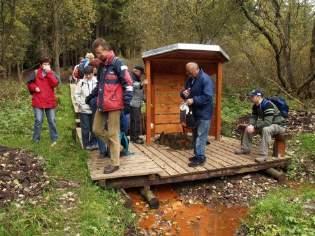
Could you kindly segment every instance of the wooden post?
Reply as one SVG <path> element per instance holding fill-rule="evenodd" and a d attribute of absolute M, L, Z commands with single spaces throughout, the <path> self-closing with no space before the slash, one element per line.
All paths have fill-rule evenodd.
<path fill-rule="evenodd" d="M 132 201 L 130 197 L 126 191 L 122 188 L 121 188 L 118 190 L 122 193 L 121 194 L 123 201 L 123 203 L 125 207 L 130 208 L 132 207 Z"/>
<path fill-rule="evenodd" d="M 276 157 L 284 157 L 285 155 L 286 143 L 286 139 L 287 135 L 283 135 L 277 134 L 274 139 L 273 150 L 273 156 Z"/>
<path fill-rule="evenodd" d="M 268 168 L 270 169 L 266 169 L 265 172 L 266 173 L 268 174 L 279 181 L 279 183 L 285 183 L 286 181 L 286 177 L 284 173 L 279 171 L 274 168 Z"/>
<path fill-rule="evenodd" d="M 221 111 L 222 93 L 222 83 L 223 77 L 222 68 L 222 64 L 220 61 L 217 66 L 217 70 L 216 87 L 216 102 L 215 113 L 216 117 L 215 122 L 215 138 L 216 140 L 220 140 L 221 136 Z"/>
<path fill-rule="evenodd" d="M 150 186 L 144 186 L 142 190 L 140 191 L 141 195 L 145 198 L 149 205 L 151 209 L 158 209 L 159 207 L 159 200 L 157 198 L 150 189 Z"/>
<path fill-rule="evenodd" d="M 151 143 L 151 116 L 152 118 L 151 111 L 151 105 L 152 101 L 151 92 L 151 64 L 149 60 L 146 60 L 145 63 L 145 73 L 147 82 L 146 91 L 146 143 L 149 144 Z"/>

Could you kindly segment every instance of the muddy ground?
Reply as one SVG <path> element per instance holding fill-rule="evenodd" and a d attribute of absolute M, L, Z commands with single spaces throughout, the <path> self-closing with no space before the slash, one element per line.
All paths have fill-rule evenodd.
<path fill-rule="evenodd" d="M 49 184 L 49 181 L 43 167 L 43 162 L 41 157 L 32 155 L 24 150 L 14 149 L 9 148 L 0 146 L 0 207 L 4 206 L 15 200 L 19 202 L 22 202 L 27 199 L 35 197 L 41 194 L 44 190 Z"/>
<path fill-rule="evenodd" d="M 241 222 L 241 219 L 246 216 L 248 207 L 253 200 L 261 198 L 269 191 L 279 186 L 277 181 L 260 173 L 256 173 L 208 180 L 182 184 L 159 186 L 152 189 L 160 201 L 160 209 L 150 209 L 148 205 L 142 198 L 136 190 L 130 190 L 129 193 L 133 201 L 133 208 L 139 217 L 138 225 L 136 230 L 126 233 L 126 235 L 136 235 L 136 231 L 141 235 L 176 235 L 180 236 L 191 235 L 196 235 L 200 236 L 213 235 L 221 236 L 233 235 L 237 230 Z M 223 217 L 226 220 L 222 221 Z"/>

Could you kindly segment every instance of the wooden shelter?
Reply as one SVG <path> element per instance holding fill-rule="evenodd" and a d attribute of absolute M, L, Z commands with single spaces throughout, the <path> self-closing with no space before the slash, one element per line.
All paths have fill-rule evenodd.
<path fill-rule="evenodd" d="M 146 91 L 146 143 L 151 144 L 151 138 L 160 133 L 181 132 L 182 130 L 179 119 L 179 106 L 182 100 L 179 95 L 180 90 L 183 89 L 186 79 L 186 74 L 185 67 L 186 63 L 193 61 L 198 63 L 201 69 L 211 76 L 215 83 L 215 104 L 210 133 L 218 140 L 221 134 L 221 113 L 222 81 L 223 80 L 222 67 L 223 63 L 229 61 L 229 57 L 219 45 L 191 44 L 178 43 L 147 51 L 143 53 L 143 59 L 145 64 L 146 78 L 147 82 Z"/>
<path fill-rule="evenodd" d="M 264 170 L 268 173 L 274 175 L 276 171 L 272 168 L 286 167 L 290 159 L 285 156 L 284 146 L 278 145 L 283 141 L 275 137 L 276 141 L 274 146 L 273 155 L 269 157 L 267 161 L 259 163 L 255 161 L 258 156 L 258 148 L 254 146 L 251 155 L 235 155 L 234 150 L 240 147 L 239 140 L 221 136 L 221 104 L 222 82 L 222 64 L 230 59 L 227 54 L 217 45 L 183 44 L 175 44 L 148 51 L 143 54 L 146 70 L 146 78 L 148 82 L 146 89 L 147 100 L 146 115 L 146 144 L 136 144 L 131 142 L 129 148 L 132 154 L 126 157 L 121 157 L 121 162 L 119 170 L 110 174 L 103 174 L 104 166 L 110 164 L 110 158 L 100 158 L 97 151 L 92 151 L 87 162 L 91 179 L 104 187 L 108 186 L 121 188 L 142 187 L 148 190 L 148 186 L 206 179 L 221 176 L 225 176 Z M 179 107 L 181 100 L 179 93 L 183 87 L 186 79 L 185 64 L 194 60 L 214 81 L 216 86 L 214 114 L 211 124 L 212 129 L 210 133 L 215 137 L 210 137 L 211 144 L 206 146 L 205 153 L 207 157 L 204 165 L 195 167 L 188 167 L 189 159 L 194 154 L 192 149 L 174 149 L 168 146 L 155 143 L 151 143 L 151 138 L 160 133 L 182 132 L 182 128 L 179 121 Z M 78 139 L 82 144 L 80 121 L 78 119 L 76 130 Z M 74 95 L 74 85 L 70 85 L 72 99 Z M 74 111 L 78 116 L 78 110 L 73 100 Z M 278 173 L 276 178 L 280 179 L 281 175 Z"/>

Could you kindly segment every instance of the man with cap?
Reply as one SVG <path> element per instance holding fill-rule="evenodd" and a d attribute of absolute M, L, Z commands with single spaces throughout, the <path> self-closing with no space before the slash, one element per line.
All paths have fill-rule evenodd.
<path fill-rule="evenodd" d="M 145 142 L 139 137 L 141 133 L 141 106 L 144 100 L 144 94 L 143 87 L 144 83 L 141 79 L 141 78 L 144 73 L 144 69 L 143 67 L 139 65 L 135 65 L 131 74 L 132 75 L 133 83 L 133 96 L 130 105 L 130 133 L 131 141 L 138 144 L 142 144 Z"/>
<path fill-rule="evenodd" d="M 249 99 L 253 104 L 252 110 L 252 114 L 249 120 L 249 125 L 247 125 L 242 136 L 241 145 L 241 149 L 234 152 L 238 155 L 243 154 L 249 154 L 251 151 L 252 141 L 252 137 L 256 134 L 260 134 L 262 137 L 259 154 L 262 157 L 255 160 L 260 161 L 265 161 L 268 156 L 268 151 L 269 145 L 272 140 L 272 136 L 284 133 L 285 131 L 284 125 L 285 121 L 276 105 L 264 97 L 262 91 L 259 89 L 253 89 L 248 95 Z"/>

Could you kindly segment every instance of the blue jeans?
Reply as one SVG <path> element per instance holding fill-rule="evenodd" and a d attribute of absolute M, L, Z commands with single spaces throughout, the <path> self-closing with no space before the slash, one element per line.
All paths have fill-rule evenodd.
<path fill-rule="evenodd" d="M 80 119 L 81 133 L 82 137 L 83 147 L 86 148 L 87 146 L 96 145 L 97 141 L 95 136 L 92 132 L 93 119 L 93 115 L 92 114 L 84 113 L 80 113 Z"/>
<path fill-rule="evenodd" d="M 107 147 L 105 143 L 99 138 L 95 138 L 97 139 L 97 143 L 98 145 L 100 154 L 105 155 L 107 151 Z"/>
<path fill-rule="evenodd" d="M 197 123 L 197 127 L 193 129 L 193 139 L 194 153 L 196 158 L 200 160 L 203 160 L 205 157 L 205 148 L 208 136 L 211 120 L 200 120 L 195 123 Z"/>
<path fill-rule="evenodd" d="M 44 114 L 45 113 L 46 115 L 49 127 L 50 137 L 52 141 L 53 142 L 57 140 L 58 138 L 58 136 L 56 126 L 55 113 L 55 109 L 49 109 L 33 108 L 35 121 L 34 124 L 34 130 L 33 137 L 33 141 L 38 142 L 40 139 L 41 132 Z"/>

